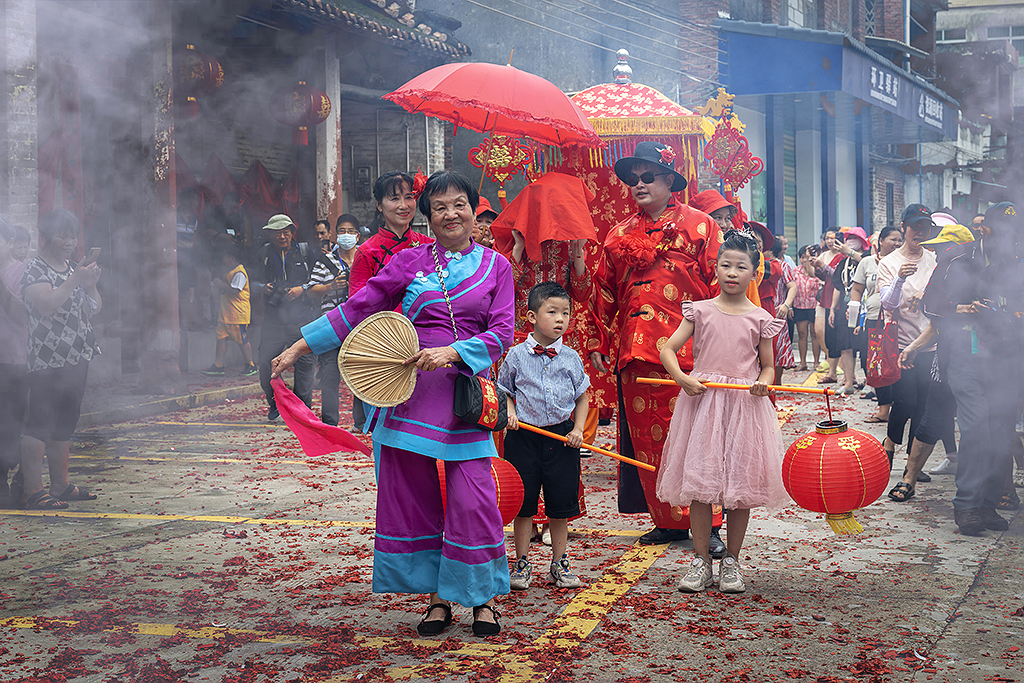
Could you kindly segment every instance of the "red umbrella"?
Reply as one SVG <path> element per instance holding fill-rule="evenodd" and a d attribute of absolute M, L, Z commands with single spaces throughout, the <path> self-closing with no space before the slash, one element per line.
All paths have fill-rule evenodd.
<path fill-rule="evenodd" d="M 540 143 L 560 146 L 570 144 L 599 148 L 603 144 L 582 110 L 551 82 L 508 65 L 498 65 L 487 63 L 455 63 L 436 67 L 414 78 L 396 90 L 383 96 L 412 113 L 420 112 L 481 133 L 495 133 L 529 138 Z"/>

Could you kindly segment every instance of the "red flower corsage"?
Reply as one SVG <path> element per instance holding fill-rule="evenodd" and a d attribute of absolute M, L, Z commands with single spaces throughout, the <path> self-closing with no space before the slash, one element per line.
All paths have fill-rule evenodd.
<path fill-rule="evenodd" d="M 669 147 L 660 150 L 661 161 L 666 164 L 670 165 L 673 163 L 675 156 L 674 150 Z"/>
<path fill-rule="evenodd" d="M 422 168 L 418 167 L 415 175 L 414 176 L 413 185 L 412 189 L 414 197 L 418 199 L 419 196 L 422 192 L 427 182 L 428 178 L 425 174 L 422 173 Z"/>
<path fill-rule="evenodd" d="M 620 245 L 623 260 L 628 267 L 633 268 L 646 269 L 653 265 L 657 253 L 655 240 L 641 231 L 634 231 L 623 236 Z"/>

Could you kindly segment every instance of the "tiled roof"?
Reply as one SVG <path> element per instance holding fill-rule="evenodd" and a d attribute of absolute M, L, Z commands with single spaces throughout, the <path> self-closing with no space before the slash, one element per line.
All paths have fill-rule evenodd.
<path fill-rule="evenodd" d="M 393 18 L 387 14 L 388 2 L 383 9 L 373 0 L 362 2 L 351 0 L 277 0 L 276 5 L 282 9 L 302 13 L 328 25 L 338 25 L 353 30 L 370 34 L 389 41 L 396 41 L 399 45 L 441 53 L 453 58 L 462 58 L 470 55 L 470 48 L 440 31 L 425 25 L 409 15 Z M 406 22 L 412 22 L 411 28 Z"/>

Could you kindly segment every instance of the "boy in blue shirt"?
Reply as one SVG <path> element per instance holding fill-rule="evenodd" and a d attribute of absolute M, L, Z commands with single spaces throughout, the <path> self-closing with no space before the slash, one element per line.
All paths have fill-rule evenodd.
<path fill-rule="evenodd" d="M 511 589 L 524 590 L 530 586 L 532 567 L 527 558 L 539 494 L 543 487 L 546 513 L 549 519 L 553 555 L 547 580 L 559 588 L 575 588 L 581 585 L 580 579 L 571 572 L 566 551 L 569 518 L 579 515 L 580 451 L 588 408 L 587 392 L 590 382 L 578 353 L 561 342 L 569 323 L 571 310 L 570 295 L 560 284 L 545 281 L 532 288 L 529 293 L 527 319 L 534 329 L 524 342 L 511 348 L 498 374 L 498 385 L 508 394 L 508 430 L 504 444 L 504 458 L 515 466 L 523 481 L 525 491 L 524 504 L 514 522 L 514 541 L 517 561 L 510 575 Z M 520 420 L 567 437 L 567 443 L 518 428 Z"/>

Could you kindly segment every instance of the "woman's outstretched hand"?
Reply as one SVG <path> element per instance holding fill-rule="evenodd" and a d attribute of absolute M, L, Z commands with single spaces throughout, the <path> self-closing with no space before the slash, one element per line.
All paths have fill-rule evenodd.
<path fill-rule="evenodd" d="M 406 360 L 403 364 L 406 365 L 415 364 L 418 369 L 425 371 L 432 371 L 452 364 L 462 360 L 458 352 L 452 346 L 446 346 L 423 349 Z"/>
<path fill-rule="evenodd" d="M 275 378 L 280 376 L 282 372 L 293 366 L 300 357 L 311 352 L 310 348 L 304 339 L 300 339 L 271 361 L 271 377 Z"/>

